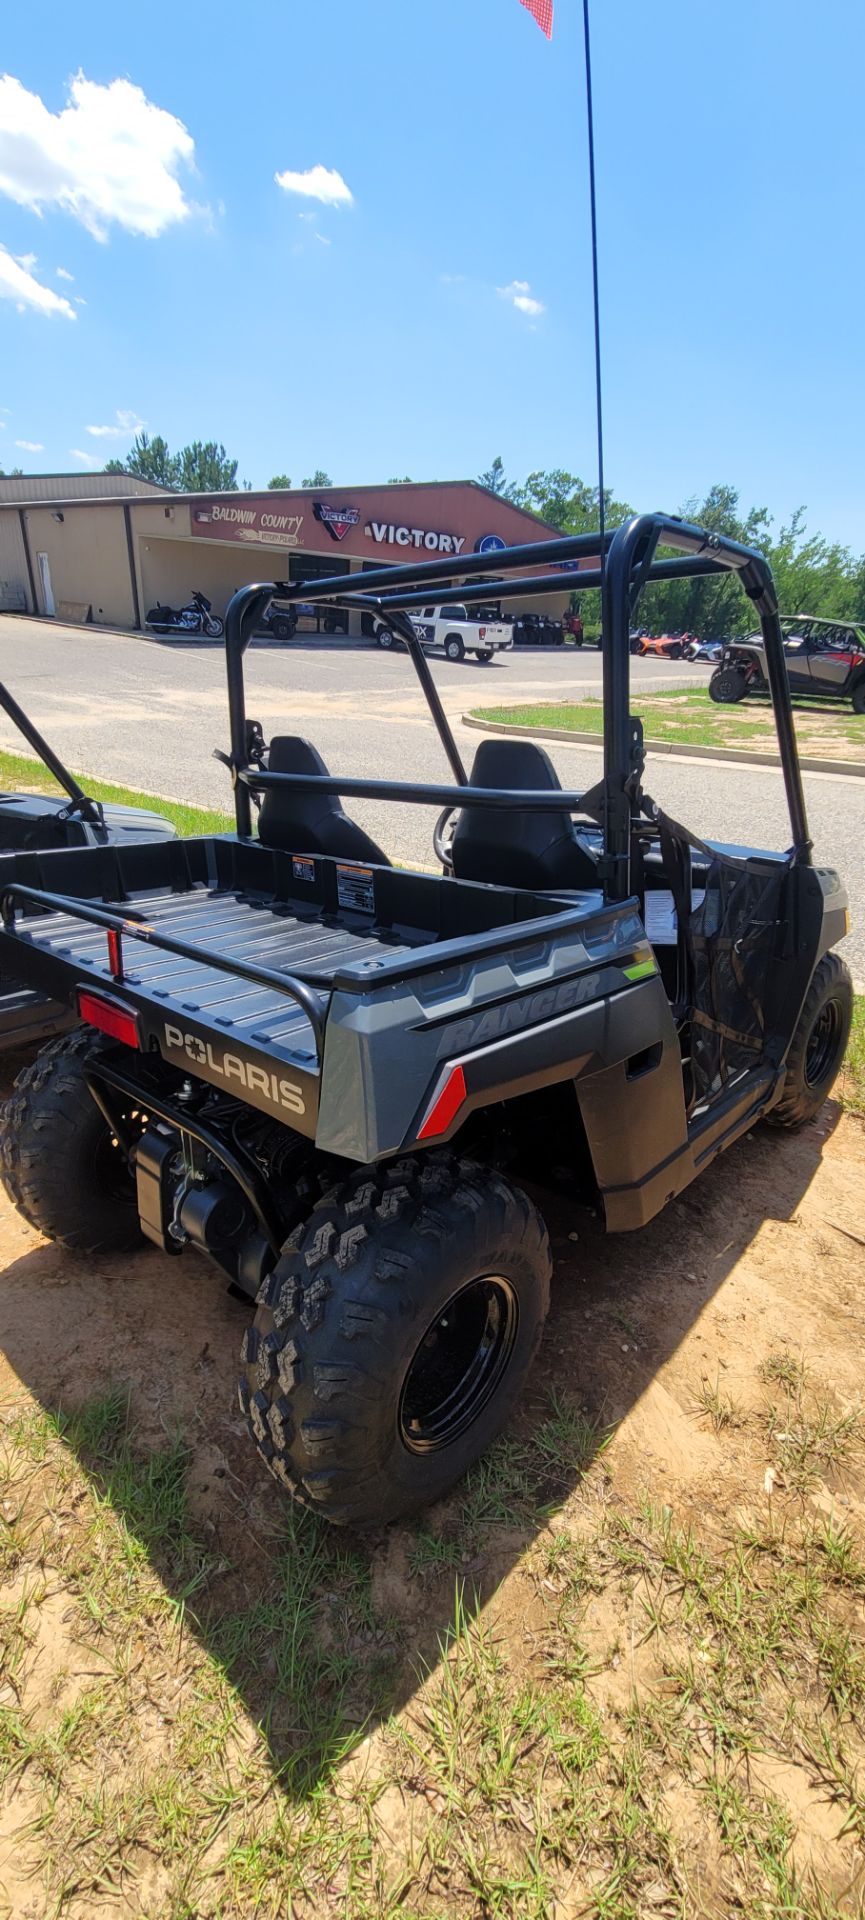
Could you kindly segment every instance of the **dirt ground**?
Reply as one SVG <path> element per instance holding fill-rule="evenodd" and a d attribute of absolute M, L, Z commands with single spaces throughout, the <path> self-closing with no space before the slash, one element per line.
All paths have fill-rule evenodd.
<path fill-rule="evenodd" d="M 831 1105 L 797 1137 L 756 1129 L 641 1235 L 605 1240 L 594 1217 L 558 1199 L 546 1207 L 557 1259 L 552 1311 L 537 1371 L 514 1429 L 448 1501 L 417 1523 L 360 1542 L 300 1518 L 255 1460 L 239 1420 L 233 1385 L 246 1311 L 197 1255 L 80 1261 L 45 1243 L 0 1199 L 4 1560 L 0 1567 L 1 1681 L 0 1915 L 83 1916 L 498 1916 L 818 1916 L 864 1912 L 865 1474 L 859 1431 L 865 1327 L 865 1124 Z"/>

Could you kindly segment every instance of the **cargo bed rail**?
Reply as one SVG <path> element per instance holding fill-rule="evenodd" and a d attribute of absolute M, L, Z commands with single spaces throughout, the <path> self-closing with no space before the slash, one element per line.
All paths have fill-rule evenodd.
<path fill-rule="evenodd" d="M 15 918 L 17 905 L 28 902 L 50 912 L 61 913 L 104 929 L 108 936 L 108 956 L 113 980 L 121 986 L 124 979 L 122 940 L 127 937 L 170 953 L 175 956 L 275 990 L 299 1004 L 312 1029 L 319 1072 L 322 1064 L 324 1037 L 324 1017 L 319 993 L 294 975 L 246 962 L 239 963 L 208 947 L 179 940 L 156 929 L 132 909 L 121 913 L 90 905 L 72 897 L 14 883 L 3 889 L 0 912 L 5 933 L 22 940 L 20 931 L 16 933 Z"/>

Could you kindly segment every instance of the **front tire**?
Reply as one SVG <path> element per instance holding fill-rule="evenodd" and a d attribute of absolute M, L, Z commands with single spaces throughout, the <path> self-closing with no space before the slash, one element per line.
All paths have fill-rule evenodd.
<path fill-rule="evenodd" d="M 80 1028 L 44 1046 L 34 1062 L 19 1075 L 0 1119 L 0 1177 L 13 1204 L 34 1229 L 70 1250 L 91 1255 L 131 1251 L 143 1245 L 133 1176 L 87 1086 L 84 1067 L 100 1051 L 91 1029 Z"/>
<path fill-rule="evenodd" d="M 224 632 L 224 622 L 219 616 L 209 616 L 206 622 L 205 630 L 207 637 L 215 640 L 223 638 Z"/>
<path fill-rule="evenodd" d="M 713 702 L 720 704 L 736 704 L 747 695 L 748 686 L 744 675 L 736 668 L 727 667 L 717 669 L 710 678 L 708 692 Z"/>
<path fill-rule="evenodd" d="M 683 647 L 678 643 L 674 643 L 667 651 L 669 659 L 675 661 L 681 660 L 683 656 Z"/>
<path fill-rule="evenodd" d="M 853 689 L 851 698 L 852 708 L 857 715 L 865 715 L 865 678 L 862 678 Z"/>
<path fill-rule="evenodd" d="M 539 1213 L 525 1195 L 495 1174 L 449 1153 L 433 1153 L 374 1168 L 361 1168 L 325 1197 L 285 1244 L 279 1262 L 263 1286 L 255 1319 L 244 1340 L 239 1398 L 254 1442 L 271 1471 L 298 1499 L 335 1523 L 375 1528 L 431 1503 L 443 1495 L 501 1430 L 523 1387 L 539 1343 L 548 1305 L 551 1262 L 547 1232 Z"/>
<path fill-rule="evenodd" d="M 843 1061 L 849 1037 L 853 1007 L 853 990 L 850 972 L 840 956 L 831 951 L 817 964 L 788 1053 L 783 1093 L 767 1117 L 772 1125 L 792 1130 L 801 1128 L 814 1118 L 829 1095 Z"/>
<path fill-rule="evenodd" d="M 385 650 L 392 650 L 395 646 L 395 637 L 393 633 L 390 629 L 380 625 L 376 633 L 377 646 Z"/>

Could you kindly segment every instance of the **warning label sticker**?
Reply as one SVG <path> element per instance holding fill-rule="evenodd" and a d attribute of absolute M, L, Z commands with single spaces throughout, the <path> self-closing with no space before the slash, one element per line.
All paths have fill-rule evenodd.
<path fill-rule="evenodd" d="M 315 881 L 315 861 L 310 857 L 292 855 L 292 875 L 293 879 L 311 883 Z"/>
<path fill-rule="evenodd" d="M 343 908 L 372 914 L 375 910 L 373 872 L 371 868 L 350 866 L 338 864 L 336 869 L 338 901 Z"/>

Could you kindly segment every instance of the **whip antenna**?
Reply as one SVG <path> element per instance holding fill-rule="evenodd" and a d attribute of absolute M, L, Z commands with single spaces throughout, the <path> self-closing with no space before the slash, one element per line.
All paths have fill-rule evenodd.
<path fill-rule="evenodd" d="M 603 621 L 605 565 L 605 499 L 604 476 L 599 281 L 593 106 L 589 6 L 589 0 L 583 0 L 585 69 L 588 142 L 593 298 L 598 476 L 602 631 L 603 636 Z"/>

